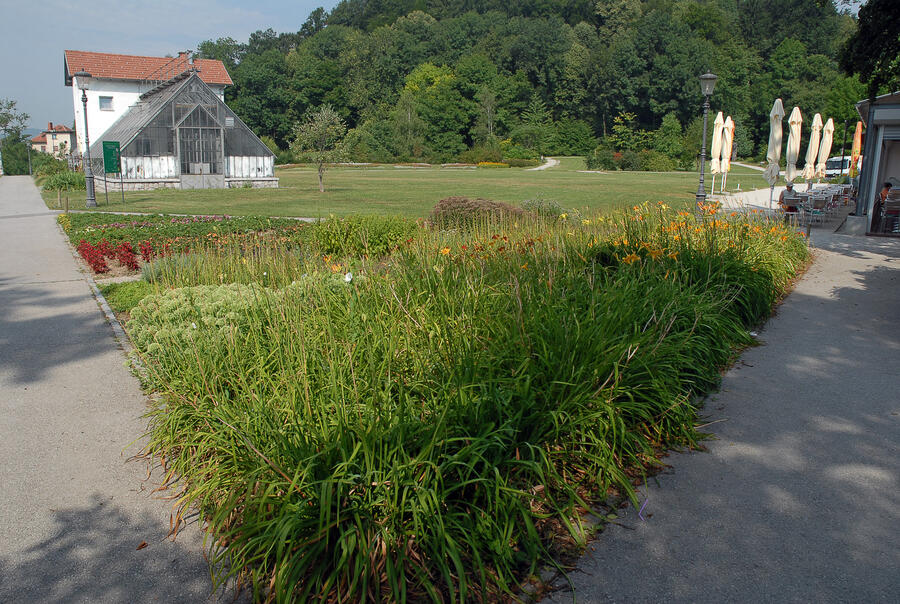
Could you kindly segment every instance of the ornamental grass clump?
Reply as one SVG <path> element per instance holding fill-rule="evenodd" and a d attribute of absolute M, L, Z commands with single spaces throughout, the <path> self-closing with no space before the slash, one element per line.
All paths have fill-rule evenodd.
<path fill-rule="evenodd" d="M 696 444 L 697 397 L 713 388 L 736 350 L 751 343 L 747 328 L 764 318 L 809 253 L 800 237 L 776 224 L 742 217 L 695 219 L 652 206 L 641 206 L 623 215 L 564 222 L 477 223 L 465 232 L 422 230 L 376 270 L 342 274 L 314 256 L 291 282 L 278 287 L 255 284 L 206 285 L 167 290 L 141 300 L 127 325 L 153 384 L 163 395 L 153 404 L 147 453 L 164 460 L 170 487 L 178 490 L 178 519 L 196 509 L 211 532 L 212 565 L 248 580 L 257 599 L 280 601 L 471 601 L 504 599 L 540 565 L 584 545 L 580 514 L 612 491 L 633 496 L 635 479 L 656 465 L 662 450 Z"/>

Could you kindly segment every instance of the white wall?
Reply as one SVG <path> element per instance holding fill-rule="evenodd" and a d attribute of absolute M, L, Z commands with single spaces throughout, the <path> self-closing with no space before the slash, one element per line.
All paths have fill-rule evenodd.
<path fill-rule="evenodd" d="M 132 105 L 136 103 L 141 93 L 138 82 L 92 79 L 88 85 L 87 95 L 88 121 L 88 131 L 89 139 L 92 144 Z M 79 152 L 84 153 L 84 118 L 82 98 L 82 90 L 77 78 L 73 78 L 73 102 L 77 136 L 77 144 Z M 113 98 L 113 111 L 100 111 L 99 106 L 99 96 L 109 96 Z"/>
<path fill-rule="evenodd" d="M 250 156 L 226 156 L 226 165 L 225 176 L 229 178 L 245 178 L 268 177 L 274 176 L 274 157 Z"/>
<path fill-rule="evenodd" d="M 900 141 L 895 141 L 885 141 L 884 147 L 884 164 L 876 188 L 880 191 L 884 182 L 891 178 L 900 179 Z"/>
<path fill-rule="evenodd" d="M 176 178 L 179 176 L 176 164 L 176 156 L 159 156 L 157 157 L 122 157 L 122 174 L 124 179 L 151 179 Z"/>

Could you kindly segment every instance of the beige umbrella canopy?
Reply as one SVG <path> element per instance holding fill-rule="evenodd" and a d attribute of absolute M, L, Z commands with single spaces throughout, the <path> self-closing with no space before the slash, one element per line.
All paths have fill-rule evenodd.
<path fill-rule="evenodd" d="M 782 101 L 779 97 L 774 103 L 770 115 L 770 133 L 766 158 L 768 163 L 764 175 L 769 185 L 773 187 L 779 176 L 783 137 L 783 129 L 782 124 L 785 114 Z"/>
<path fill-rule="evenodd" d="M 821 131 L 823 126 L 820 114 L 816 113 L 813 120 L 811 127 L 810 139 L 805 161 L 805 165 L 803 170 L 802 175 L 805 180 L 810 181 L 815 178 L 815 165 L 820 145 Z"/>
<path fill-rule="evenodd" d="M 822 133 L 822 137 L 818 153 L 818 158 L 816 166 L 816 178 L 825 178 L 826 162 L 830 154 L 833 141 L 834 127 L 832 118 L 829 118 L 825 124 Z"/>
<path fill-rule="evenodd" d="M 788 121 L 789 125 L 789 135 L 786 150 L 786 164 L 785 179 L 791 182 L 801 174 L 796 167 L 796 163 L 799 157 L 802 120 L 802 116 L 798 107 L 794 107 Z"/>
<path fill-rule="evenodd" d="M 722 143 L 722 134 L 724 123 L 723 113 L 719 111 L 714 121 L 710 151 L 710 165 L 709 169 L 711 174 L 716 174 L 720 172 L 720 159 Z"/>

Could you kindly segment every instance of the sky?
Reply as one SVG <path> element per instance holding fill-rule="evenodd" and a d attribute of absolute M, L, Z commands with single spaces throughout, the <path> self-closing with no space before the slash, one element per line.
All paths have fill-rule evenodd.
<path fill-rule="evenodd" d="M 74 120 L 72 90 L 63 83 L 63 53 L 66 49 L 152 56 L 174 55 L 183 50 L 195 49 L 200 41 L 229 36 L 244 43 L 253 31 L 271 28 L 280 33 L 297 31 L 316 7 L 333 8 L 339 0 L 91 0 L 82 2 L 71 0 L 0 0 L 0 97 L 16 100 L 18 110 L 30 115 L 30 129 L 43 130 L 49 122 L 71 125 Z"/>

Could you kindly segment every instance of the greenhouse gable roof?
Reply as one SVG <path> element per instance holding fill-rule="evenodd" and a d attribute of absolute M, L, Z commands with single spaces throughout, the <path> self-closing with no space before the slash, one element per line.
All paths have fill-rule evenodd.
<path fill-rule="evenodd" d="M 102 156 L 102 145 L 104 141 L 118 141 L 122 152 L 146 130 L 161 127 L 170 131 L 179 127 L 188 114 L 196 114 L 199 108 L 218 127 L 225 127 L 226 149 L 251 148 L 253 153 L 236 153 L 240 155 L 273 156 L 272 151 L 262 143 L 249 127 L 238 117 L 200 77 L 197 72 L 188 72 L 144 95 L 133 105 L 97 139 L 91 143 L 91 154 L 95 157 Z M 152 124 L 156 118 L 164 115 L 169 125 Z M 174 102 L 173 115 L 165 116 L 164 110 Z M 186 112 L 178 115 L 179 107 Z"/>
<path fill-rule="evenodd" d="M 102 141 L 118 141 L 122 150 L 136 138 L 139 134 L 182 89 L 186 87 L 192 78 L 197 78 L 195 73 L 185 79 L 162 88 L 153 94 L 142 96 L 141 100 L 131 107 L 96 140 L 91 143 L 91 155 L 102 154 Z"/>

